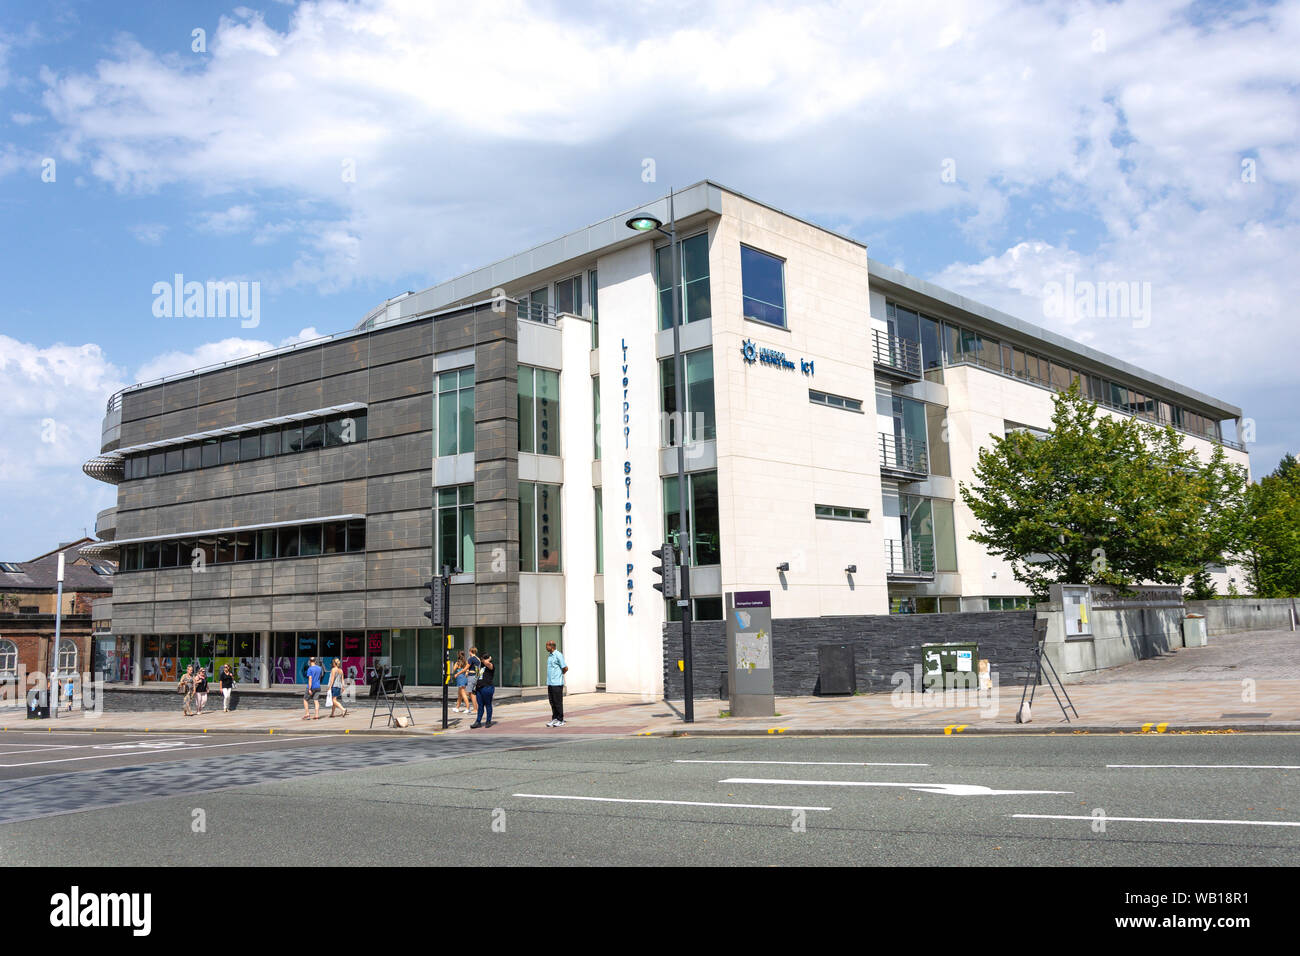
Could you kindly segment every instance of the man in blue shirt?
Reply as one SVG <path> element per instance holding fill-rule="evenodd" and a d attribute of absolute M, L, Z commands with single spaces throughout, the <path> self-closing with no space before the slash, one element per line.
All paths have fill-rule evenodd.
<path fill-rule="evenodd" d="M 568 669 L 562 653 L 557 650 L 557 644 L 553 641 L 547 641 L 546 646 L 549 653 L 547 660 L 547 678 L 548 696 L 552 711 L 552 720 L 547 723 L 548 727 L 565 727 L 563 708 L 564 676 Z"/>
<path fill-rule="evenodd" d="M 312 657 L 306 670 L 307 686 L 304 696 L 304 712 L 303 719 L 319 719 L 319 695 L 321 687 L 322 668 L 317 662 L 316 658 Z M 309 701 L 315 704 L 315 717 L 310 716 L 308 707 Z"/>

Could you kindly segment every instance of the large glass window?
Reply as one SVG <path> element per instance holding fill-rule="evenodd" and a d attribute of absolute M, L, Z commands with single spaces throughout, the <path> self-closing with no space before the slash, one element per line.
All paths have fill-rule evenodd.
<path fill-rule="evenodd" d="M 593 398 L 593 456 L 596 461 L 601 460 L 601 439 L 600 428 L 601 416 L 600 393 L 600 379 L 598 375 L 592 379 Z"/>
<path fill-rule="evenodd" d="M 556 573 L 562 571 L 561 562 L 562 525 L 560 485 L 529 482 L 520 482 L 520 505 L 519 510 L 520 532 L 520 572 Z"/>
<path fill-rule="evenodd" d="M 604 574 L 603 521 L 603 488 L 595 488 L 594 493 L 595 527 L 595 540 L 596 574 Z"/>
<path fill-rule="evenodd" d="M 679 242 L 681 261 L 683 324 L 711 318 L 710 276 L 707 233 L 702 233 Z M 672 275 L 670 246 L 662 246 L 656 250 L 656 272 L 659 295 L 659 326 L 661 330 L 671 328 L 672 306 L 671 293 Z"/>
<path fill-rule="evenodd" d="M 599 349 L 598 287 L 597 271 L 593 270 L 588 273 L 588 294 L 592 327 L 591 349 Z"/>
<path fill-rule="evenodd" d="M 686 353 L 683 358 L 686 374 L 686 408 L 684 428 L 676 413 L 675 361 L 671 358 L 660 360 L 663 425 L 661 443 L 666 448 L 679 443 L 678 431 L 684 431 L 688 442 L 707 441 L 716 439 L 716 419 L 714 397 L 714 376 L 712 348 Z"/>
<path fill-rule="evenodd" d="M 519 365 L 518 381 L 519 451 L 524 452 L 557 456 L 561 453 L 559 437 L 560 414 L 559 397 L 559 373 L 551 370 Z"/>
<path fill-rule="evenodd" d="M 579 275 L 556 283 L 556 312 L 577 315 L 582 315 L 582 276 Z"/>
<path fill-rule="evenodd" d="M 784 328 L 787 327 L 784 292 L 784 261 L 767 253 L 741 245 L 741 256 L 743 314 L 745 318 Z M 913 321 L 911 340 L 916 341 L 915 322 L 916 317 L 914 313 L 910 315 Z"/>
<path fill-rule="evenodd" d="M 473 573 L 475 569 L 474 534 L 474 490 L 472 484 L 437 489 L 437 501 L 435 523 L 437 539 L 436 568 L 441 569 L 445 564 L 464 573 Z"/>
<path fill-rule="evenodd" d="M 691 563 L 696 566 L 720 564 L 720 540 L 717 471 L 711 471 L 686 475 L 689 492 L 687 515 L 687 531 L 692 544 Z M 665 533 L 669 541 L 678 542 L 679 519 L 678 479 L 674 476 L 663 480 L 665 519 Z"/>
<path fill-rule="evenodd" d="M 469 367 L 440 373 L 437 377 L 437 393 L 435 399 L 435 420 L 437 424 L 436 446 L 438 457 L 473 452 L 475 439 L 474 408 L 475 368 Z"/>

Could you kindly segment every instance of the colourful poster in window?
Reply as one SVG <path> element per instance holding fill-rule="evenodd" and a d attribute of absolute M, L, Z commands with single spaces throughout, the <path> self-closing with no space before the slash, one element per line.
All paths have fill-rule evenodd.
<path fill-rule="evenodd" d="M 163 656 L 158 658 L 159 674 L 158 679 L 164 682 L 174 682 L 178 680 L 177 667 L 177 658 L 173 656 Z"/>
<path fill-rule="evenodd" d="M 273 670 L 273 682 L 277 684 L 295 684 L 295 671 L 296 665 L 295 658 L 280 656 L 275 658 Z"/>
<path fill-rule="evenodd" d="M 345 680 L 350 680 L 357 683 L 365 683 L 365 659 L 361 657 L 346 657 L 341 659 L 341 664 L 344 674 Z"/>
<path fill-rule="evenodd" d="M 261 683 L 262 657 L 237 657 L 235 671 L 237 682 L 256 685 Z"/>
<path fill-rule="evenodd" d="M 215 675 L 211 678 L 214 693 L 218 691 L 220 687 L 220 676 L 225 666 L 230 666 L 232 673 L 238 681 L 239 677 L 236 658 L 227 656 L 215 658 L 214 662 L 216 669 Z"/>

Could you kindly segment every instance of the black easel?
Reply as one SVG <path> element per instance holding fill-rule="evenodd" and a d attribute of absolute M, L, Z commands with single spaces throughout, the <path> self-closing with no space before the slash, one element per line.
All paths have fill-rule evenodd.
<path fill-rule="evenodd" d="M 1066 708 L 1068 703 L 1069 710 L 1074 712 L 1075 719 L 1080 717 L 1045 651 L 1045 633 L 1044 639 L 1038 640 L 1036 654 L 1037 660 L 1033 677 L 1027 680 L 1022 692 L 1022 701 L 1017 713 L 1018 723 L 1025 704 L 1027 695 L 1032 720 L 1032 707 L 1037 685 L 1044 680 L 1052 691 L 1067 722 L 1070 722 L 1070 715 Z M 1045 661 L 1047 665 L 1047 672 L 1042 668 Z M 1065 704 L 1061 700 L 1061 695 L 1065 696 Z M 1057 694 L 1058 685 L 1061 693 Z"/>
<path fill-rule="evenodd" d="M 394 722 L 394 711 L 399 702 L 407 709 L 408 718 L 413 726 L 413 716 L 406 698 L 401 674 L 402 666 L 397 666 L 395 675 L 390 667 L 382 674 L 377 673 L 376 691 L 374 695 L 375 702 L 370 725 L 372 729 L 374 720 L 382 703 L 386 703 L 388 708 L 386 726 L 391 726 Z"/>

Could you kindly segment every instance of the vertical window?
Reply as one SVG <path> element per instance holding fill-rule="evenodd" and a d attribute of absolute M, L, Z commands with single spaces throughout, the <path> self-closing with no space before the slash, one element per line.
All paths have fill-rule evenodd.
<path fill-rule="evenodd" d="M 711 318 L 710 274 L 709 270 L 707 233 L 702 233 L 679 242 L 681 262 L 682 296 L 682 324 Z M 656 250 L 656 278 L 659 295 L 659 326 L 661 330 L 671 328 L 672 306 L 671 291 L 672 275 L 670 246 L 663 246 Z"/>
<path fill-rule="evenodd" d="M 0 643 L 0 681 L 9 682 L 16 680 L 17 674 L 17 645 L 12 641 L 4 638 Z"/>
<path fill-rule="evenodd" d="M 472 484 L 437 489 L 437 510 L 435 521 L 437 540 L 436 568 L 441 569 L 445 564 L 464 573 L 473 573 L 475 568 L 474 533 L 474 491 Z"/>
<path fill-rule="evenodd" d="M 181 471 L 183 466 L 183 449 L 177 447 L 175 448 L 169 448 L 165 453 L 165 469 L 167 474 L 177 473 Z"/>
<path fill-rule="evenodd" d="M 715 440 L 716 436 L 716 418 L 714 396 L 714 376 L 712 348 L 686 353 L 683 357 L 686 375 L 686 408 L 684 420 L 679 422 L 676 410 L 675 362 L 671 358 L 660 361 L 662 403 L 664 430 L 661 440 L 663 447 L 671 447 L 679 442 L 678 431 L 684 432 L 687 442 Z"/>
<path fill-rule="evenodd" d="M 519 451 L 547 455 L 560 455 L 559 428 L 560 418 L 558 373 L 552 370 L 519 366 L 518 379 Z"/>
<path fill-rule="evenodd" d="M 149 454 L 148 471 L 149 476 L 154 476 L 163 474 L 165 469 L 165 453 L 160 451 Z"/>
<path fill-rule="evenodd" d="M 222 465 L 239 461 L 239 448 L 240 440 L 238 435 L 223 437 L 220 443 L 220 456 Z"/>
<path fill-rule="evenodd" d="M 604 574 L 603 525 L 603 489 L 597 487 L 594 492 L 595 526 L 595 540 L 596 574 Z"/>
<path fill-rule="evenodd" d="M 942 367 L 941 332 L 939 323 L 935 320 L 924 316 L 919 316 L 919 333 L 923 368 L 927 370 Z"/>
<path fill-rule="evenodd" d="M 241 443 L 240 452 L 240 459 L 243 461 L 250 461 L 260 457 L 261 444 L 259 434 L 255 431 L 242 433 L 240 439 Z"/>
<path fill-rule="evenodd" d="M 473 367 L 439 373 L 437 377 L 437 389 L 435 415 L 437 426 L 436 446 L 438 457 L 473 452 L 475 439 L 474 422 L 474 393 L 475 371 Z"/>
<path fill-rule="evenodd" d="M 687 474 L 688 494 L 687 531 L 691 538 L 691 561 L 693 565 L 720 565 L 720 546 L 717 471 Z M 676 541 L 681 546 L 677 533 L 679 528 L 679 506 L 677 477 L 664 478 L 663 484 L 665 519 L 665 532 L 669 541 Z"/>
<path fill-rule="evenodd" d="M 746 318 L 785 328 L 786 324 L 783 269 L 784 261 L 769 254 L 741 245 L 743 314 Z M 910 338 L 915 342 L 917 335 L 914 313 L 908 313 L 911 319 Z"/>
<path fill-rule="evenodd" d="M 279 427 L 270 427 L 262 430 L 260 434 L 260 449 L 261 457 L 271 457 L 280 453 L 280 431 Z"/>
<path fill-rule="evenodd" d="M 593 452 L 594 460 L 601 461 L 600 408 L 600 379 L 597 375 L 592 381 L 593 393 Z"/>
<path fill-rule="evenodd" d="M 597 271 L 593 270 L 588 273 L 588 297 L 590 308 L 590 314 L 592 326 L 592 332 L 591 349 L 599 349 L 598 290 Z"/>
<path fill-rule="evenodd" d="M 582 276 L 579 275 L 556 283 L 556 312 L 577 315 L 582 315 Z"/>
<path fill-rule="evenodd" d="M 520 482 L 520 572 L 556 573 L 561 571 L 562 526 L 560 486 L 542 483 Z"/>
<path fill-rule="evenodd" d="M 61 639 L 59 644 L 58 665 L 60 675 L 64 676 L 74 674 L 77 669 L 78 651 L 74 641 L 66 639 Z"/>
<path fill-rule="evenodd" d="M 366 534 L 365 519 L 353 519 L 346 522 L 347 551 L 351 552 L 364 551 L 366 546 Z"/>

